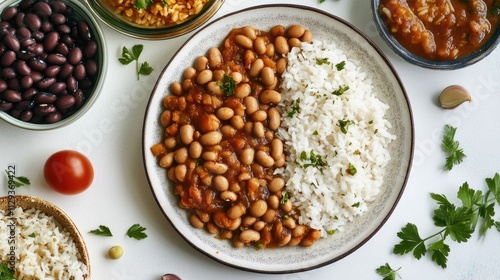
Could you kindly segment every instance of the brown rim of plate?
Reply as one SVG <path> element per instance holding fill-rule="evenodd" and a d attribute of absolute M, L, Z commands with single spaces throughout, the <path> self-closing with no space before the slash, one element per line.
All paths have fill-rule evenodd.
<path fill-rule="evenodd" d="M 20 207 L 24 210 L 35 208 L 48 215 L 53 217 L 56 221 L 58 225 L 68 231 L 73 240 L 80 255 L 79 260 L 87 266 L 87 274 L 85 279 L 90 279 L 91 273 L 89 256 L 87 250 L 85 243 L 77 227 L 67 214 L 55 205 L 47 201 L 37 197 L 25 195 L 16 195 L 14 196 L 6 196 L 0 197 L 0 209 L 5 210 L 9 208 L 10 201 L 15 201 L 15 208 Z"/>

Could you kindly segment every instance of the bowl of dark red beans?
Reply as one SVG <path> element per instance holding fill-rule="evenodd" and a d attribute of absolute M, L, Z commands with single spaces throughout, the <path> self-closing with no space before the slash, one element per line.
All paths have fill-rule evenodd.
<path fill-rule="evenodd" d="M 86 112 L 98 98 L 107 68 L 107 63 L 104 56 L 106 50 L 102 31 L 87 7 L 77 0 L 8 0 L 0 3 L 0 118 L 18 127 L 33 130 L 47 130 L 62 127 L 74 122 Z"/>
<path fill-rule="evenodd" d="M 372 14 L 377 28 L 381 36 L 393 51 L 410 63 L 430 69 L 445 70 L 451 70 L 460 69 L 475 64 L 490 54 L 497 46 L 500 41 L 500 29 L 498 28 L 500 20 L 500 1 L 496 0 L 415 0 L 411 1 L 403 0 L 372 0 Z"/>

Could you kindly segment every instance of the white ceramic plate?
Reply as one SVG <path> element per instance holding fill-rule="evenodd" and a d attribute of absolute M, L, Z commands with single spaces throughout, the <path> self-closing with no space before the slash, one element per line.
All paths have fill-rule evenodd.
<path fill-rule="evenodd" d="M 241 269 L 264 273 L 286 273 L 304 271 L 323 266 L 347 256 L 369 240 L 386 221 L 394 209 L 404 189 L 409 174 L 413 153 L 413 123 L 411 109 L 403 86 L 392 66 L 378 48 L 358 30 L 343 20 L 319 10 L 301 6 L 287 5 L 267 5 L 246 9 L 215 20 L 193 35 L 177 52 L 161 74 L 152 94 L 146 111 L 143 130 L 143 154 L 145 167 L 150 185 L 159 206 L 173 226 L 186 241 L 202 253 L 222 263 Z M 330 38 L 335 40 L 339 46 L 350 53 L 352 58 L 362 61 L 364 71 L 368 73 L 372 79 L 377 92 L 382 93 L 378 98 L 391 106 L 387 116 L 393 126 L 393 132 L 398 138 L 389 147 L 392 158 L 387 171 L 385 181 L 377 200 L 369 205 L 370 211 L 346 226 L 345 231 L 318 241 L 314 246 L 307 248 L 301 246 L 275 249 L 257 250 L 253 247 L 235 249 L 229 241 L 216 239 L 205 231 L 193 228 L 188 221 L 186 212 L 177 205 L 178 198 L 173 193 L 173 188 L 167 178 L 165 170 L 159 167 L 157 161 L 150 151 L 150 147 L 161 140 L 163 129 L 159 123 L 159 119 L 163 110 L 162 99 L 169 94 L 169 87 L 172 82 L 181 80 L 183 71 L 192 64 L 196 57 L 205 54 L 210 47 L 220 45 L 231 29 L 250 25 L 263 30 L 267 30 L 276 25 L 288 26 L 293 24 L 300 24 L 311 30 L 315 38 Z"/>

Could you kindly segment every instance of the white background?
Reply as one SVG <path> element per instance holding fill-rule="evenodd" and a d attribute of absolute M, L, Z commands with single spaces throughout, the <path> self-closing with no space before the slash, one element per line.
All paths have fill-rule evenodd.
<path fill-rule="evenodd" d="M 459 244 L 449 241 L 451 248 L 447 269 L 442 269 L 426 256 L 417 261 L 410 255 L 401 256 L 392 254 L 392 248 L 400 241 L 396 234 L 408 221 L 418 225 L 421 235 L 426 236 L 436 232 L 431 219 L 435 204 L 428 195 L 432 192 L 445 194 L 451 199 L 455 199 L 458 186 L 467 181 L 472 188 L 486 191 L 485 178 L 490 178 L 500 171 L 500 131 L 498 107 L 500 103 L 500 50 L 495 51 L 486 59 L 465 69 L 453 71 L 434 71 L 410 65 L 392 52 L 379 36 L 373 24 L 370 11 L 370 0 L 326 0 L 321 4 L 316 0 L 303 1 L 274 1 L 273 3 L 292 3 L 316 7 L 347 20 L 360 29 L 382 49 L 396 68 L 406 88 L 414 113 L 416 137 L 414 163 L 405 192 L 393 214 L 380 231 L 362 247 L 343 259 L 325 267 L 302 273 L 278 275 L 266 275 L 247 272 L 222 265 L 191 248 L 172 228 L 158 207 L 150 190 L 142 163 L 141 148 L 142 121 L 149 96 L 160 73 L 176 50 L 192 33 L 173 39 L 158 41 L 147 41 L 129 38 L 114 31 L 102 24 L 108 48 L 108 72 L 101 96 L 87 114 L 69 126 L 58 130 L 37 132 L 20 129 L 0 121 L 0 169 L 6 169 L 9 164 L 16 164 L 18 175 L 29 176 L 33 185 L 20 188 L 17 193 L 39 196 L 59 206 L 73 219 L 83 235 L 90 254 L 93 279 L 104 280 L 159 279 L 163 273 L 174 273 L 186 279 L 381 279 L 374 270 L 387 262 L 394 268 L 402 267 L 398 274 L 404 279 L 498 279 L 500 275 L 500 234 L 492 229 L 484 239 L 475 234 L 468 243 Z M 42 170 L 45 160 L 53 153 L 63 149 L 74 149 L 85 153 L 93 163 L 96 175 L 92 186 L 84 193 L 74 196 L 61 195 L 49 188 L 43 179 Z M 464 162 L 449 172 L 443 170 L 445 156 L 440 147 L 443 127 L 447 123 L 458 128 L 456 136 L 467 156 Z M 437 96 L 443 88 L 452 84 L 459 84 L 469 89 L 475 101 L 450 112 L 437 107 Z M 123 46 L 130 47 L 136 44 L 143 44 L 145 48 L 140 60 L 149 62 L 154 69 L 153 75 L 136 80 L 133 66 L 123 66 L 118 61 Z M 214 18 L 249 6 L 272 3 L 267 1 L 226 0 Z M 147 227 L 148 239 L 139 241 L 125 237 L 125 231 L 135 222 Z M 106 257 L 107 249 L 114 245 L 121 245 L 126 252 L 120 260 L 111 260 Z M 94 236 L 87 232 L 101 225 L 109 226 L 115 235 L 110 238 Z M 7 180 L 1 179 L 0 194 L 7 191 Z"/>

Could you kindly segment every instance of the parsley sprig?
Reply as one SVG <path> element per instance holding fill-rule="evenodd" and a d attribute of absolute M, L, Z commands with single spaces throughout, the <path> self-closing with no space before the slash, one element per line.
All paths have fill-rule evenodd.
<path fill-rule="evenodd" d="M 444 133 L 442 141 L 442 147 L 443 151 L 447 154 L 445 166 L 446 171 L 452 170 L 453 166 L 461 163 L 466 156 L 463 150 L 459 146 L 459 142 L 454 139 L 457 128 L 450 125 L 445 125 L 444 129 Z"/>
<path fill-rule="evenodd" d="M 328 165 L 327 164 L 327 163 L 323 161 L 323 157 L 322 156 L 315 153 L 314 150 L 311 150 L 308 155 L 306 151 L 302 151 L 300 155 L 300 160 L 304 162 L 304 161 L 309 162 L 302 165 L 302 168 L 306 169 L 307 168 L 311 166 L 320 170 L 321 174 L 323 174 L 323 167 Z"/>
<path fill-rule="evenodd" d="M 0 264 L 0 279 L 5 280 L 16 280 L 16 278 L 14 272 L 15 271 L 10 270 L 6 263 L 2 264 Z"/>
<path fill-rule="evenodd" d="M 137 80 L 141 79 L 140 78 L 140 75 L 148 75 L 152 73 L 153 69 L 149 64 L 147 61 L 140 64 L 139 63 L 139 58 L 144 48 L 142 44 L 138 44 L 133 46 L 130 50 L 125 47 L 123 47 L 122 51 L 122 55 L 119 59 L 120 63 L 123 65 L 127 65 L 134 61 L 136 61 L 136 68 Z"/>
<path fill-rule="evenodd" d="M 379 275 L 383 277 L 383 280 L 394 280 L 399 276 L 401 279 L 397 272 L 402 268 L 395 269 L 391 268 L 391 266 L 387 263 L 384 264 L 386 265 L 380 266 L 380 267 L 376 269 L 376 271 Z"/>
<path fill-rule="evenodd" d="M 287 111 L 287 116 L 291 118 L 292 117 L 297 113 L 300 113 L 301 111 L 300 105 L 301 99 L 299 98 L 297 99 L 292 101 L 291 106 L 291 110 L 289 111 Z"/>
<path fill-rule="evenodd" d="M 217 82 L 218 87 L 219 86 L 226 96 L 229 96 L 234 94 L 236 83 L 232 77 L 228 75 L 225 75 L 224 78 L 224 82 L 220 81 Z"/>
<path fill-rule="evenodd" d="M 460 187 L 457 194 L 457 198 L 461 201 L 461 205 L 457 206 L 453 204 L 447 199 L 445 195 L 439 194 L 431 193 L 431 198 L 435 200 L 439 206 L 434 212 L 433 218 L 435 226 L 443 229 L 423 239 L 419 233 L 418 228 L 415 224 L 407 223 L 397 235 L 402 241 L 394 247 L 393 252 L 401 255 L 413 252 L 413 256 L 418 259 L 430 252 L 432 260 L 443 268 L 447 267 L 447 258 L 450 252 L 450 247 L 445 242 L 449 236 L 452 240 L 458 243 L 467 242 L 477 228 L 478 223 L 480 223 L 479 230 L 480 235 L 484 236 L 488 230 L 494 226 L 500 233 L 500 221 L 494 221 L 494 209 L 497 202 L 500 206 L 500 176 L 497 172 L 493 178 L 489 178 L 485 179 L 488 189 L 484 194 L 481 190 L 472 190 L 466 182 Z"/>
<path fill-rule="evenodd" d="M 10 173 L 6 170 L 5 171 L 5 172 L 10 181 L 11 179 L 12 181 L 12 182 L 16 188 L 18 188 L 24 186 L 30 185 L 31 183 L 29 179 L 29 178 L 22 176 L 15 176 Z"/>

